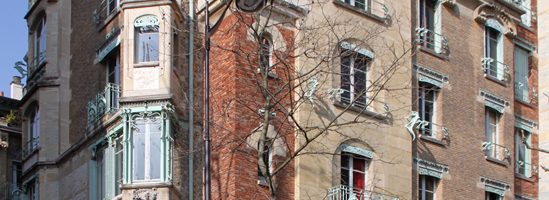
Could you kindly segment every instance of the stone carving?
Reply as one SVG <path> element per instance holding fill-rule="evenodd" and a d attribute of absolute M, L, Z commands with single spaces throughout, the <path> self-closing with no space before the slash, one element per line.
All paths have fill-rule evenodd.
<path fill-rule="evenodd" d="M 147 189 L 143 189 L 135 190 L 133 192 L 133 200 L 156 200 L 157 198 L 157 190 L 158 189 L 154 188 L 151 190 Z"/>

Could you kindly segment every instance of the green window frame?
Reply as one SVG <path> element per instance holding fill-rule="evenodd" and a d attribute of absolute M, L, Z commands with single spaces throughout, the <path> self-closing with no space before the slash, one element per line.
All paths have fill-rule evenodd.
<path fill-rule="evenodd" d="M 111 199 L 122 193 L 121 192 L 120 187 L 122 183 L 120 181 L 121 173 L 124 163 L 121 163 L 117 157 L 121 154 L 117 154 L 119 149 L 123 149 L 123 142 L 122 144 L 123 136 L 122 132 L 123 128 L 123 124 L 119 124 L 111 130 L 103 137 L 91 145 L 90 145 L 89 149 L 92 155 L 92 158 L 89 165 L 89 195 L 90 199 Z"/>
<path fill-rule="evenodd" d="M 165 106 L 149 106 L 145 107 L 128 108 L 124 109 L 124 125 L 123 129 L 124 141 L 124 152 L 123 156 L 124 161 L 123 178 L 124 184 L 155 183 L 171 183 L 172 178 L 171 171 L 172 160 L 171 156 L 173 140 L 171 136 L 171 122 L 168 116 L 169 109 Z M 145 152 L 144 156 L 150 159 L 144 159 L 145 165 L 149 165 L 149 169 L 157 169 L 153 166 L 158 166 L 158 171 L 149 172 L 145 172 L 145 178 L 136 177 L 136 164 L 135 153 L 141 151 Z M 145 138 L 158 137 L 160 143 L 158 147 L 160 157 L 152 159 L 153 148 L 150 141 L 144 140 L 147 144 L 141 145 L 147 149 L 136 149 L 141 146 L 135 145 L 134 140 L 139 139 L 136 134 L 144 134 Z M 158 124 L 159 132 L 154 131 L 154 135 L 152 128 Z M 151 177 L 151 173 L 159 173 L 158 177 Z M 157 165 L 153 163 L 147 163 L 146 162 L 158 161 Z M 144 128 L 147 130 L 139 130 L 139 127 Z M 144 126 L 138 123 L 145 122 Z M 158 155 L 153 156 L 158 157 Z"/>

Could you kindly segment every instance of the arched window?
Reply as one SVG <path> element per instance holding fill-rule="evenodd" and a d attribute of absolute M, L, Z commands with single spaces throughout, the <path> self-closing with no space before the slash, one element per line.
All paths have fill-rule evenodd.
<path fill-rule="evenodd" d="M 272 38 L 270 34 L 268 33 L 262 33 L 260 39 L 260 64 L 261 68 L 270 71 L 273 66 L 273 61 L 272 63 L 273 55 L 273 49 Z"/>
<path fill-rule="evenodd" d="M 354 44 L 347 42 L 341 42 L 340 62 L 341 66 L 340 71 L 341 76 L 340 83 L 341 97 L 340 102 L 346 105 L 350 104 L 355 107 L 362 109 L 366 108 L 368 101 L 367 91 L 368 87 L 368 69 L 371 62 L 374 57 L 373 53 L 367 49 L 361 48 Z"/>
<path fill-rule="evenodd" d="M 135 53 L 135 63 L 159 62 L 159 21 L 157 17 L 153 15 L 145 15 L 136 19 L 134 23 L 135 31 Z"/>
<path fill-rule="evenodd" d="M 499 80 L 503 80 L 505 73 L 505 66 L 503 63 L 503 27 L 497 20 L 493 19 L 487 19 L 485 26 L 485 56 L 484 60 L 485 64 L 484 69 L 486 74 L 491 77 L 495 78 Z"/>
<path fill-rule="evenodd" d="M 33 60 L 28 64 L 33 67 L 33 71 L 35 69 L 41 64 L 45 61 L 46 51 L 46 38 L 47 34 L 46 17 L 44 13 L 44 16 L 40 18 L 35 26 L 34 32 L 33 45 Z"/>

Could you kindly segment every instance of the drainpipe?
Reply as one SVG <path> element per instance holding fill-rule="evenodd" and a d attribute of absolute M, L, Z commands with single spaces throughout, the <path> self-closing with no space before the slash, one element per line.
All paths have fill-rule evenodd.
<path fill-rule="evenodd" d="M 188 91 L 188 118 L 189 116 L 188 122 L 189 126 L 188 127 L 189 151 L 188 165 L 189 181 L 189 189 L 188 193 L 189 197 L 188 200 L 194 200 L 194 159 L 193 161 L 194 153 L 194 91 L 194 30 L 194 24 L 195 16 L 194 1 L 189 1 L 189 10 L 188 23 L 189 27 L 188 44 Z"/>

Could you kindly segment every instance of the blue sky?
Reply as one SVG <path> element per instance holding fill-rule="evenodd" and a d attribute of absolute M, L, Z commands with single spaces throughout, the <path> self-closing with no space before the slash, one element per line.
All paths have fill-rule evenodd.
<path fill-rule="evenodd" d="M 24 15 L 26 14 L 28 1 L 22 0 L 8 0 L 3 2 L 2 6 L 0 6 L 0 19 L 3 19 L 5 24 L 0 29 L 0 52 L 0 91 L 4 91 L 5 96 L 9 96 L 9 85 L 13 75 L 21 75 L 13 67 L 15 62 L 23 59 L 28 47 L 27 42 L 28 32 L 26 22 L 24 19 Z"/>

